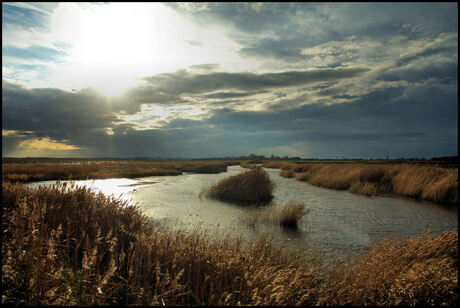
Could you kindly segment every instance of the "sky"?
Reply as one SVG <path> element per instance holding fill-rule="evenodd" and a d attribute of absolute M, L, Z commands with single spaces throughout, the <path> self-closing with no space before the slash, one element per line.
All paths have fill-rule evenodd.
<path fill-rule="evenodd" d="M 296 156 L 304 158 L 424 158 L 458 155 L 458 2 L 364 3 L 272 3 L 191 3 L 92 3 L 2 2 L 2 157 L 170 157 L 193 158 L 256 155 Z"/>

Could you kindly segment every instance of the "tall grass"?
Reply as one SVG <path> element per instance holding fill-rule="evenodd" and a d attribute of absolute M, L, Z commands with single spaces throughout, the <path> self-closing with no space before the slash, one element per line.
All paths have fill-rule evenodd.
<path fill-rule="evenodd" d="M 253 169 L 257 167 L 257 165 L 246 162 L 241 162 L 240 165 L 242 168 Z"/>
<path fill-rule="evenodd" d="M 325 305 L 365 305 L 388 306 L 402 305 L 406 306 L 423 305 L 446 306 L 458 304 L 458 231 L 450 231 L 436 237 L 427 233 L 422 236 L 401 240 L 394 238 L 379 242 L 368 252 L 353 260 L 341 260 L 335 263 L 328 271 L 323 290 L 328 296 L 319 300 L 316 304 Z"/>
<path fill-rule="evenodd" d="M 173 175 L 179 175 L 183 172 L 206 173 L 216 173 L 225 172 L 229 163 L 223 162 L 159 162 L 137 161 L 95 161 L 86 163 L 25 163 L 27 164 L 12 163 L 2 164 L 2 179 L 7 181 L 20 182 L 26 182 L 48 180 L 68 180 L 112 178 L 129 177 L 137 177 Z"/>
<path fill-rule="evenodd" d="M 287 177 L 297 171 L 296 180 L 305 181 L 313 185 L 332 189 L 349 190 L 350 192 L 369 196 L 374 195 L 401 196 L 413 198 L 419 200 L 425 200 L 447 205 L 458 205 L 458 169 L 404 164 L 396 165 L 370 164 L 358 163 L 336 164 L 317 163 L 297 164 L 282 162 L 271 162 L 263 165 L 272 168 L 276 167 L 281 168 L 280 175 Z"/>
<path fill-rule="evenodd" d="M 304 216 L 309 213 L 310 209 L 306 208 L 304 202 L 289 201 L 280 207 L 275 204 L 273 204 L 268 207 L 254 209 L 254 210 L 244 215 L 243 220 L 249 225 L 254 227 L 258 223 L 260 222 L 273 224 L 277 224 L 286 229 L 297 229 L 299 220 Z"/>
<path fill-rule="evenodd" d="M 309 212 L 309 209 L 305 209 L 304 203 L 291 201 L 287 203 L 281 210 L 279 214 L 279 222 L 281 226 L 285 228 L 296 229 L 298 225 L 298 221 L 306 214 Z"/>
<path fill-rule="evenodd" d="M 211 163 L 207 162 L 199 163 L 194 163 L 188 162 L 180 165 L 180 170 L 184 172 L 203 173 L 210 174 L 214 174 L 224 172 L 228 171 L 227 170 L 227 164 L 223 163 Z"/>
<path fill-rule="evenodd" d="M 169 229 L 148 219 L 137 208 L 117 199 L 98 194 L 84 187 L 70 189 L 63 184 L 35 190 L 22 185 L 3 182 L 2 187 L 3 226 L 2 239 L 2 304 L 49 305 L 423 305 L 455 305 L 458 301 L 458 231 L 446 232 L 439 236 L 426 235 L 401 241 L 394 239 L 381 242 L 366 254 L 355 260 L 343 260 L 331 267 L 312 256 L 276 247 L 264 236 L 255 241 L 225 238 L 217 241 L 200 232 L 191 233 Z"/>
<path fill-rule="evenodd" d="M 203 193 L 209 197 L 224 201 L 250 204 L 259 203 L 268 203 L 273 197 L 272 193 L 274 184 L 270 179 L 268 173 L 262 168 L 258 167 L 242 173 L 225 178 L 213 185 L 203 191 Z"/>
<path fill-rule="evenodd" d="M 281 169 L 280 174 L 280 176 L 287 178 L 291 178 L 295 177 L 295 172 L 293 168 L 289 168 L 287 169 Z"/>

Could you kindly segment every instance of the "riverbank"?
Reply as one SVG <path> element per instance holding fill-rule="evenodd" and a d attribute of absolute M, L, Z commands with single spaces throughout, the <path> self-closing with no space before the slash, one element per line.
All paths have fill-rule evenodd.
<path fill-rule="evenodd" d="M 429 166 L 422 166 L 405 164 L 395 165 L 355 163 L 340 164 L 328 163 L 310 163 L 298 164 L 286 162 L 268 162 L 262 165 L 268 168 L 280 168 L 280 176 L 292 177 L 295 171 L 297 181 L 304 181 L 310 184 L 321 187 L 342 190 L 347 190 L 354 193 L 370 196 L 375 195 L 408 197 L 418 200 L 425 200 L 449 206 L 458 206 L 458 168 L 445 168 Z"/>
<path fill-rule="evenodd" d="M 327 266 L 313 253 L 300 254 L 276 247 L 265 236 L 255 241 L 225 239 L 215 240 L 203 233 L 172 230 L 150 220 L 135 206 L 131 206 L 122 201 L 95 193 L 84 187 L 67 190 L 64 185 L 31 189 L 23 185 L 2 182 L 3 225 L 2 242 L 2 303 L 34 305 L 106 305 L 110 304 L 171 305 L 432 305 L 454 305 L 458 300 L 458 232 L 454 230 L 438 236 L 428 234 L 400 241 L 395 239 L 380 242 L 367 253 L 352 260 L 342 260 Z"/>
<path fill-rule="evenodd" d="M 88 161 L 90 162 L 72 163 L 57 163 L 53 162 L 37 163 L 8 163 L 2 164 L 2 179 L 6 181 L 21 182 L 29 182 L 51 180 L 75 180 L 96 179 L 119 178 L 125 177 L 129 178 L 155 176 L 179 175 L 186 172 L 214 174 L 227 171 L 227 165 L 238 164 L 240 162 L 189 162 L 185 161 L 173 162 L 122 161 Z"/>

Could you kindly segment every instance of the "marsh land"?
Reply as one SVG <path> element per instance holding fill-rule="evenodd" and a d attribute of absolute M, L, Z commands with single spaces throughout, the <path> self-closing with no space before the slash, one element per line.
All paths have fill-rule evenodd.
<path fill-rule="evenodd" d="M 66 162 L 4 163 L 2 167 L 3 219 L 2 250 L 3 303 L 84 305 L 106 304 L 291 305 L 394 305 L 405 304 L 452 305 L 458 302 L 458 211 L 454 201 L 458 196 L 457 169 L 413 164 L 385 164 L 322 162 L 260 162 L 221 160 L 217 161 L 132 162 Z M 237 187 L 254 187 L 249 178 L 258 168 L 272 184 L 271 199 L 262 194 L 263 202 L 219 199 L 199 192 L 216 191 L 252 193 Z M 287 228 L 282 223 L 282 215 L 289 215 L 296 223 Z"/>

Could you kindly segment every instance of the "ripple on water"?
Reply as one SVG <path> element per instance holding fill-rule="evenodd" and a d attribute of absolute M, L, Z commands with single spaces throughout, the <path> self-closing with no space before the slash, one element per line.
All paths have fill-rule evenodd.
<path fill-rule="evenodd" d="M 114 179 L 87 181 L 74 181 L 81 185 L 91 186 L 107 194 L 115 194 L 139 204 L 144 213 L 173 227 L 194 229 L 202 228 L 218 234 L 225 233 L 235 236 L 241 236 L 251 239 L 266 233 L 278 244 L 285 244 L 292 248 L 303 250 L 313 247 L 318 247 L 328 256 L 338 256 L 350 253 L 355 254 L 361 249 L 367 250 L 383 236 L 388 237 L 394 234 L 403 237 L 421 235 L 425 229 L 440 232 L 458 228 L 458 212 L 435 204 L 417 202 L 404 199 L 362 196 L 343 191 L 332 190 L 313 186 L 304 182 L 296 181 L 295 178 L 287 179 L 279 176 L 279 169 L 266 169 L 275 185 L 274 192 L 274 200 L 278 205 L 292 200 L 303 201 L 310 210 L 309 214 L 300 220 L 298 232 L 286 232 L 276 224 L 251 227 L 242 219 L 247 213 L 247 209 L 236 205 L 199 197 L 200 190 L 228 176 L 247 170 L 237 166 L 229 166 L 227 172 L 218 174 L 185 174 L 178 176 L 149 177 L 136 179 Z M 54 180 L 28 184 L 35 187 L 39 184 L 52 185 Z"/>

